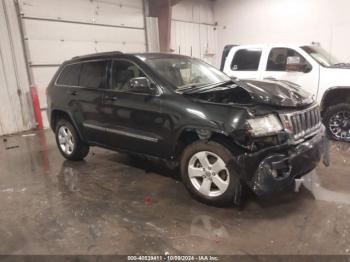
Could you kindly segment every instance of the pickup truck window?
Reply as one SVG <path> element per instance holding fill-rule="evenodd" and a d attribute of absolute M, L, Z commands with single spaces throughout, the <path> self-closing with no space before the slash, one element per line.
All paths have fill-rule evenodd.
<path fill-rule="evenodd" d="M 304 65 L 308 65 L 308 63 L 305 58 L 296 51 L 292 49 L 288 48 L 273 48 L 270 52 L 268 59 L 268 61 L 266 71 L 288 71 L 287 61 L 288 57 L 299 57 L 300 59 L 300 64 L 306 66 Z"/>
<path fill-rule="evenodd" d="M 234 71 L 257 71 L 259 67 L 260 59 L 262 54 L 262 50 L 260 49 L 239 49 L 235 54 L 233 60 L 231 64 L 231 69 Z"/>
<path fill-rule="evenodd" d="M 114 61 L 113 62 L 112 69 L 111 84 L 112 82 L 111 88 L 115 90 L 121 91 L 125 91 L 129 90 L 130 87 L 129 82 L 132 78 L 145 77 L 146 77 L 144 73 L 134 64 L 128 61 L 122 60 L 116 60 Z"/>
<path fill-rule="evenodd" d="M 64 67 L 59 76 L 56 83 L 59 85 L 72 86 L 78 86 L 81 64 L 71 64 L 73 65 L 68 65 Z"/>

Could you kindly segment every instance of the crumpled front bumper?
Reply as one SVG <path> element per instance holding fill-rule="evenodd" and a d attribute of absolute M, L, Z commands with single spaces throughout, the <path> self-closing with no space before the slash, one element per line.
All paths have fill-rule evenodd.
<path fill-rule="evenodd" d="M 238 158 L 238 164 L 240 167 L 240 173 L 246 181 L 246 183 L 256 194 L 260 196 L 284 190 L 287 187 L 294 183 L 295 178 L 299 178 L 313 170 L 320 161 L 323 155 L 326 166 L 328 163 L 328 139 L 326 138 L 324 125 L 322 125 L 319 131 L 316 135 L 301 143 L 296 145 L 284 144 L 267 148 L 255 153 L 250 154 L 246 154 Z"/>

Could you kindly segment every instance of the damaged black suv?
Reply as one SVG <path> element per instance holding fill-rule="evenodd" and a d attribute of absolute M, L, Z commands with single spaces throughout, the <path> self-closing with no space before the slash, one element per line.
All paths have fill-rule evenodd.
<path fill-rule="evenodd" d="M 292 83 L 271 81 L 233 80 L 215 68 L 197 59 L 179 55 L 161 54 L 123 54 L 119 52 L 110 52 L 77 57 L 63 63 L 48 87 L 48 112 L 50 124 L 55 133 L 58 147 L 64 157 L 73 161 L 81 160 L 87 156 L 90 146 L 98 146 L 110 149 L 169 161 L 179 165 L 183 182 L 193 196 L 203 202 L 215 205 L 225 205 L 239 202 L 243 185 L 247 186 L 259 196 L 282 190 L 293 183 L 295 178 L 301 177 L 316 167 L 323 153 L 324 143 L 324 128 L 321 122 L 319 108 L 311 96 Z"/>

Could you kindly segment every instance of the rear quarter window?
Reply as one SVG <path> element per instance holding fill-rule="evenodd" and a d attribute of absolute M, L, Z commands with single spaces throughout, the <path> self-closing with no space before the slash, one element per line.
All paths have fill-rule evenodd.
<path fill-rule="evenodd" d="M 81 64 L 75 64 L 71 65 L 68 65 L 63 68 L 58 78 L 56 83 L 59 85 L 74 86 L 78 86 L 79 82 L 79 77 L 81 66 Z"/>

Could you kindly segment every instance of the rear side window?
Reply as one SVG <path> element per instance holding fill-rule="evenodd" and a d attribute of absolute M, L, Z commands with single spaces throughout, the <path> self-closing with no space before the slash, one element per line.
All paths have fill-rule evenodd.
<path fill-rule="evenodd" d="M 81 65 L 82 64 L 75 64 L 71 65 L 68 65 L 64 67 L 57 81 L 57 84 L 60 85 L 74 86 L 78 86 L 79 82 L 79 76 Z"/>
<path fill-rule="evenodd" d="M 231 65 L 231 69 L 234 71 L 257 71 L 259 67 L 260 59 L 262 54 L 262 50 L 260 49 L 241 49 L 236 52 Z"/>
<path fill-rule="evenodd" d="M 80 75 L 79 86 L 91 88 L 103 88 L 105 84 L 105 79 L 107 66 L 107 62 L 105 61 L 95 61 L 93 62 L 86 62 L 82 64 L 81 72 Z"/>

